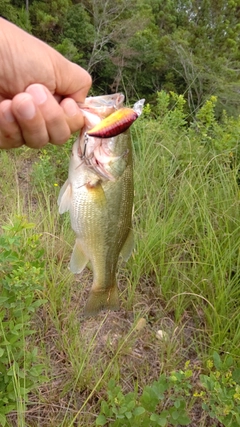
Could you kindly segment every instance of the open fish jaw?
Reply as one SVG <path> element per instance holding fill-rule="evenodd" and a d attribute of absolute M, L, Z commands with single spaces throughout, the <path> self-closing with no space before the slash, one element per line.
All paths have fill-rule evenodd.
<path fill-rule="evenodd" d="M 109 163 L 119 160 L 123 153 L 119 156 L 115 156 L 115 137 L 128 129 L 131 124 L 141 115 L 145 99 L 135 102 L 133 109 L 129 108 L 123 107 L 124 95 L 120 93 L 112 95 L 108 95 L 101 97 L 91 97 L 87 98 L 85 103 L 79 105 L 85 118 L 86 125 L 82 131 L 80 141 L 79 156 L 102 177 L 109 180 L 114 180 L 115 176 L 110 173 Z M 103 114 L 105 118 L 102 120 Z"/>

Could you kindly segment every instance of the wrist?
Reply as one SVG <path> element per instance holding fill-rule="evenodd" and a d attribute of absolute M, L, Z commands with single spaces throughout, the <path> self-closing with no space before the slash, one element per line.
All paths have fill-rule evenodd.
<path fill-rule="evenodd" d="M 15 29 L 15 25 L 5 19 L 6 18 L 0 17 L 0 53 L 5 51 L 7 53 L 8 48 L 8 44 L 10 44 L 11 32 L 12 34 L 14 27 Z"/>
<path fill-rule="evenodd" d="M 19 46 L 22 45 L 21 35 L 25 33 L 16 26 L 10 22 L 6 21 L 4 18 L 0 17 L 0 65 L 1 63 L 0 72 L 0 92 L 3 98 L 8 99 L 12 99 L 15 91 L 14 87 L 16 87 L 16 82 L 18 85 L 18 69 L 17 69 L 19 62 L 25 53 L 20 51 Z"/>
<path fill-rule="evenodd" d="M 1 60 L 0 76 L 1 78 L 5 76 L 6 74 L 5 66 L 9 59 L 9 53 L 8 55 L 9 50 L 9 46 L 10 44 L 8 38 L 8 33 L 9 31 L 7 26 L 12 25 L 2 17 L 0 17 L 0 62 Z"/>
<path fill-rule="evenodd" d="M 7 18 L 6 18 L 2 15 L 0 15 L 0 33 L 1 33 L 6 25 L 11 25 Z"/>

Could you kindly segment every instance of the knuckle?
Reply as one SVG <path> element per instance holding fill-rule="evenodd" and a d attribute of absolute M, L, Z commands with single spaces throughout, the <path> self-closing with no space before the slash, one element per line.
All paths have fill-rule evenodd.
<path fill-rule="evenodd" d="M 21 136 L 21 135 L 15 133 L 15 135 L 11 133 L 2 132 L 0 135 L 0 148 L 16 148 L 21 146 L 24 142 Z"/>
<path fill-rule="evenodd" d="M 92 78 L 90 74 L 87 74 L 86 79 L 86 85 L 89 89 L 92 85 Z"/>
<path fill-rule="evenodd" d="M 68 124 L 71 132 L 72 133 L 79 131 L 84 125 L 84 119 L 82 115 L 80 114 L 75 118 L 71 120 L 68 120 Z"/>
<path fill-rule="evenodd" d="M 40 148 L 47 144 L 49 141 L 49 136 L 45 126 L 43 124 L 40 126 L 34 126 L 23 131 L 23 135 L 25 142 L 26 145 L 33 148 Z"/>
<path fill-rule="evenodd" d="M 42 137 L 40 138 L 36 136 L 35 137 L 31 137 L 27 136 L 26 138 L 25 136 L 25 145 L 32 148 L 42 148 L 44 146 L 49 142 L 49 138 L 47 137 Z"/>

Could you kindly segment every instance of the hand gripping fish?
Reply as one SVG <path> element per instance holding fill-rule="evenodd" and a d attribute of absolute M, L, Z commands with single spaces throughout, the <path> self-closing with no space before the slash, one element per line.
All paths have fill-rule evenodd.
<path fill-rule="evenodd" d="M 125 261 L 131 254 L 133 247 L 132 216 L 133 196 L 133 171 L 132 150 L 130 136 L 126 130 L 142 111 L 144 100 L 138 101 L 131 110 L 123 107 L 124 95 L 119 94 L 87 98 L 84 104 L 78 104 L 85 117 L 85 126 L 73 146 L 70 162 L 68 179 L 60 190 L 58 201 L 60 214 L 69 210 L 72 228 L 76 234 L 76 240 L 70 262 L 70 270 L 74 273 L 80 273 L 90 260 L 93 271 L 93 284 L 83 313 L 88 316 L 97 314 L 101 310 L 106 309 L 115 310 L 119 308 L 119 301 L 116 274 L 117 265 L 120 253 Z"/>

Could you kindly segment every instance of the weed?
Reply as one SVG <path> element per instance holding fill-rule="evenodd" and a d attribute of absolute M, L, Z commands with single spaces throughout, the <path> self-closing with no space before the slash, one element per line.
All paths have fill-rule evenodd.
<path fill-rule="evenodd" d="M 152 427 L 159 426 L 164 427 L 170 424 L 183 426 L 189 424 L 190 420 L 186 406 L 186 399 L 190 394 L 191 387 L 190 379 L 192 375 L 192 371 L 188 369 L 184 371 L 173 372 L 169 375 L 162 374 L 157 381 L 154 381 L 151 385 L 145 386 L 141 395 L 139 397 L 137 392 L 131 392 L 124 395 L 120 387 L 116 385 L 115 380 L 110 380 L 108 384 L 108 400 L 101 401 L 101 412 L 96 421 L 96 426 L 103 426 L 107 424 L 113 427 Z"/>
<path fill-rule="evenodd" d="M 43 251 L 40 247 L 39 240 L 39 235 L 35 234 L 29 235 L 28 232 L 34 225 L 27 222 L 22 218 L 16 218 L 14 223 L 1 227 L 4 231 L 0 237 L 0 304 L 1 306 L 0 317 L 0 423 L 3 427 L 6 422 L 6 415 L 13 410 L 18 410 L 21 418 L 25 412 L 28 393 L 41 382 L 42 377 L 43 365 L 37 364 L 37 348 L 28 348 L 27 341 L 28 336 L 35 333 L 31 328 L 31 319 L 38 307 L 42 305 L 44 301 L 41 299 L 36 299 L 36 293 L 41 291 L 44 277 L 43 260 L 42 262 Z"/>
<path fill-rule="evenodd" d="M 33 165 L 31 175 L 32 183 L 36 191 L 40 191 L 44 190 L 51 194 L 52 187 L 57 187 L 61 186 L 66 178 L 67 174 L 69 159 L 70 146 L 72 145 L 72 138 L 62 147 L 57 147 L 50 144 L 40 151 L 38 159 Z"/>
<path fill-rule="evenodd" d="M 240 424 L 240 369 L 235 367 L 232 356 L 227 356 L 223 362 L 218 353 L 214 351 L 213 358 L 207 362 L 208 375 L 200 375 L 200 379 L 203 390 L 200 395 L 203 402 L 202 406 L 204 410 L 208 412 L 211 417 L 215 418 L 219 421 L 226 427 L 238 427 Z"/>
<path fill-rule="evenodd" d="M 217 352 L 213 352 L 213 358 L 208 360 L 207 365 L 208 374 L 199 374 L 199 367 L 190 368 L 190 361 L 186 361 L 184 370 L 173 371 L 170 375 L 162 374 L 157 381 L 155 381 L 150 385 L 145 386 L 140 397 L 136 391 L 124 394 L 121 387 L 117 385 L 113 379 L 108 382 L 107 399 L 101 402 L 101 409 L 96 421 L 96 426 L 103 426 L 108 425 L 114 427 L 152 427 L 159 426 L 164 427 L 177 425 L 178 426 L 189 425 L 191 421 L 190 410 L 196 403 L 197 399 L 202 401 L 202 405 L 203 413 L 210 416 L 213 422 L 220 421 L 224 427 L 238 427 L 240 424 L 240 369 L 233 366 L 233 358 L 229 355 L 223 361 Z M 194 380 L 196 373 L 198 380 L 198 390 L 196 390 L 196 384 Z"/>

